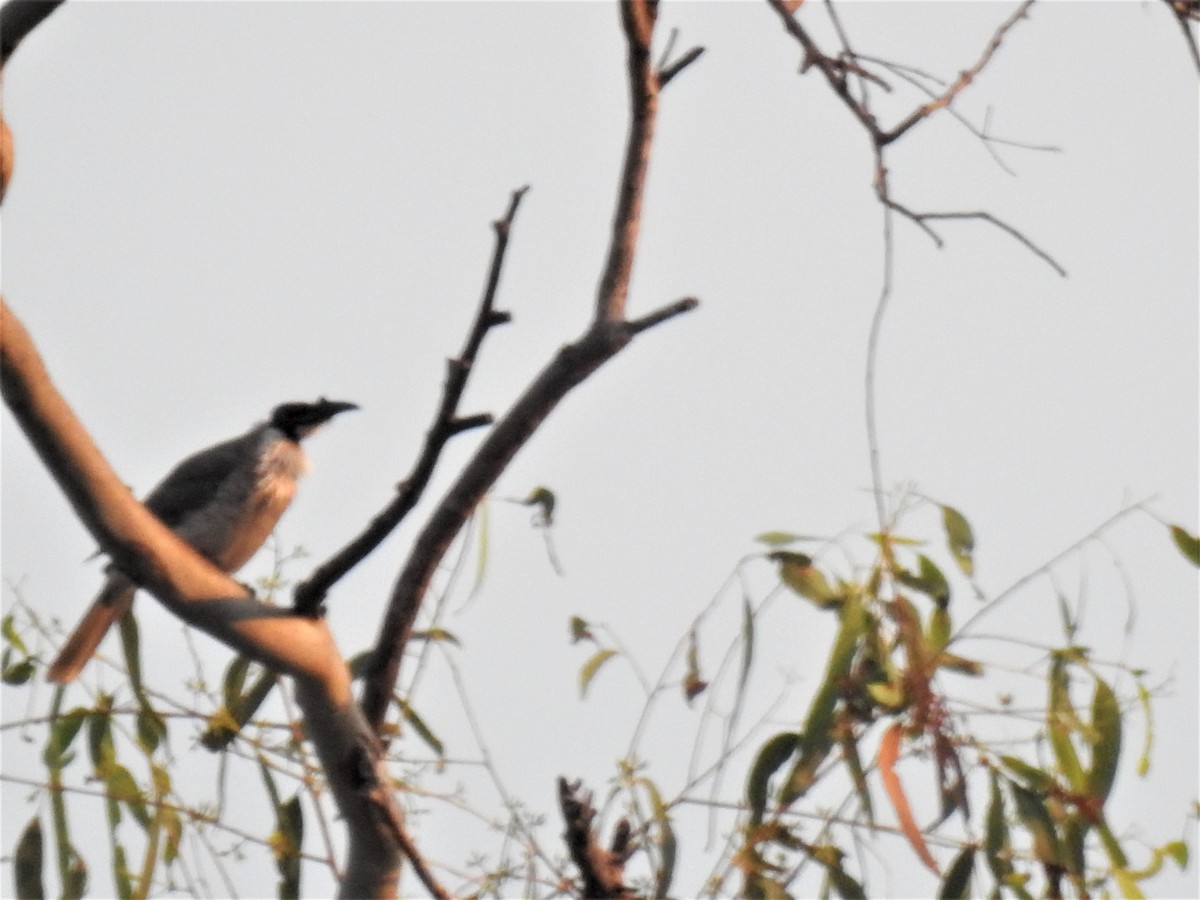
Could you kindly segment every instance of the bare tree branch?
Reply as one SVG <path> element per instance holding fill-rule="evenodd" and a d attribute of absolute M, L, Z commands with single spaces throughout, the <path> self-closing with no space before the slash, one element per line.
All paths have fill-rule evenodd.
<path fill-rule="evenodd" d="M 938 110 L 949 106 L 958 95 L 966 88 L 991 60 L 1000 47 L 1005 36 L 1018 22 L 1025 18 L 1034 0 L 1025 0 L 1014 13 L 997 29 L 975 65 L 961 72 L 958 77 L 942 94 L 917 108 L 892 129 L 884 133 L 880 139 L 881 146 L 886 146 L 899 138 L 911 128 Z"/>
<path fill-rule="evenodd" d="M 646 329 L 696 307 L 696 300 L 682 300 L 634 321 L 626 321 L 625 310 L 635 252 L 654 126 L 660 80 L 651 67 L 650 50 L 657 5 L 651 0 L 625 0 L 620 4 L 621 22 L 627 45 L 627 69 L 631 102 L 630 125 L 608 255 L 599 286 L 591 325 L 580 338 L 560 349 L 486 438 L 421 531 L 393 590 L 381 630 L 366 668 L 362 703 L 365 714 L 377 732 L 381 731 L 399 675 L 400 662 L 435 570 L 473 510 L 506 467 L 564 396 Z"/>
<path fill-rule="evenodd" d="M 204 559 L 138 502 L 106 461 L 51 380 L 28 332 L 6 304 L 0 302 L 0 386 L 6 404 L 85 526 L 118 567 L 180 617 L 263 664 L 292 676 L 305 723 L 348 831 L 348 859 L 341 892 L 348 897 L 395 895 L 399 879 L 400 845 L 384 823 L 397 814 L 382 748 L 352 698 L 350 673 L 325 622 L 293 615 L 258 601 L 248 589 Z"/>
<path fill-rule="evenodd" d="M 509 322 L 510 314 L 495 309 L 495 300 L 512 225 L 519 205 L 527 190 L 527 186 L 513 192 L 505 216 L 493 223 L 496 241 L 485 289 L 462 351 L 457 357 L 447 360 L 447 371 L 440 403 L 428 432 L 421 453 L 409 475 L 399 483 L 395 498 L 374 517 L 363 531 L 327 561 L 316 568 L 310 577 L 294 590 L 294 608 L 299 614 L 312 615 L 317 613 L 329 589 L 382 542 L 400 523 L 421 497 L 432 475 L 442 451 L 452 437 L 467 430 L 492 423 L 490 413 L 459 417 L 457 410 L 482 342 L 491 328 Z"/>
<path fill-rule="evenodd" d="M 59 7 L 64 0 L 10 0 L 0 10 L 0 70 L 4 67 L 21 41 L 46 18 Z"/>
<path fill-rule="evenodd" d="M 1163 0 L 1171 9 L 1182 32 L 1190 54 L 1198 73 L 1200 73 L 1200 50 L 1197 46 L 1196 38 L 1189 23 L 1200 21 L 1200 3 L 1195 0 Z"/>

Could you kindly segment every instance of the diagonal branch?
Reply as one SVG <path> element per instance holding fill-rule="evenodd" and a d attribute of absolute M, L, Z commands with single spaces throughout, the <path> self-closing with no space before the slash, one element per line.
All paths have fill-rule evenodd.
<path fill-rule="evenodd" d="M 176 614 L 258 661 L 291 676 L 309 734 L 348 832 L 348 859 L 340 891 L 350 897 L 395 895 L 399 877 L 401 846 L 385 823 L 399 816 L 381 745 L 353 700 L 350 673 L 324 621 L 295 616 L 256 600 L 252 593 L 198 554 L 139 503 L 109 465 L 53 383 L 28 333 L 6 304 L 0 303 L 0 386 L 6 404 L 83 523 L 115 564 Z"/>
<path fill-rule="evenodd" d="M 457 357 L 447 360 L 447 371 L 440 403 L 418 459 L 408 476 L 399 483 L 396 496 L 372 519 L 364 530 L 326 562 L 316 568 L 310 577 L 296 588 L 294 594 L 294 610 L 301 615 L 316 615 L 329 589 L 380 544 L 400 523 L 421 497 L 432 475 L 442 450 L 452 437 L 469 429 L 491 424 L 490 414 L 459 417 L 457 410 L 482 341 L 491 328 L 509 322 L 510 314 L 495 309 L 495 300 L 512 225 L 519 205 L 529 187 L 522 187 L 512 193 L 507 211 L 502 218 L 493 223 L 496 241 L 487 281 L 478 309 L 462 351 Z"/>
<path fill-rule="evenodd" d="M 956 80 L 941 94 L 928 102 L 918 107 L 893 128 L 880 136 L 881 147 L 892 143 L 914 126 L 942 108 L 947 108 L 963 90 L 968 87 L 990 61 L 999 49 L 1007 33 L 1020 21 L 1025 18 L 1034 0 L 1025 0 L 1014 13 L 993 33 L 992 37 L 975 65 L 961 72 Z"/>
<path fill-rule="evenodd" d="M 59 6 L 64 0 L 9 0 L 0 11 L 0 68 L 4 67 L 21 41 Z"/>
<path fill-rule="evenodd" d="M 362 699 L 363 710 L 377 733 L 382 733 L 388 707 L 398 682 L 401 659 L 435 570 L 473 510 L 524 444 L 570 391 L 621 350 L 640 332 L 696 307 L 696 300 L 683 300 L 631 322 L 625 316 L 655 122 L 660 82 L 651 65 L 650 52 L 656 9 L 654 0 L 625 0 L 621 4 L 621 23 L 627 45 L 627 68 L 630 96 L 630 124 L 608 255 L 600 281 L 591 325 L 579 339 L 560 348 L 495 427 L 491 430 L 423 528 L 394 587 L 377 641 L 367 664 Z"/>

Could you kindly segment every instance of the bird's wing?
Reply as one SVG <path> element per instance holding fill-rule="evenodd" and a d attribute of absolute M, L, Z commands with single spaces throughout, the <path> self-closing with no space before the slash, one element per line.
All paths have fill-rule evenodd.
<path fill-rule="evenodd" d="M 146 498 L 145 504 L 167 527 L 174 528 L 188 515 L 212 500 L 220 485 L 241 468 L 254 463 L 255 445 L 259 439 L 258 428 L 246 434 L 195 453 L 178 464 Z"/>

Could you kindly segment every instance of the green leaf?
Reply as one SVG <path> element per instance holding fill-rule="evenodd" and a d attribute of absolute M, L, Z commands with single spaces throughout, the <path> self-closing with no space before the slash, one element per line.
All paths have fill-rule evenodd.
<path fill-rule="evenodd" d="M 864 770 L 858 750 L 858 745 L 851 728 L 840 728 L 839 743 L 842 751 L 843 759 L 850 773 L 863 815 L 865 816 L 868 827 L 873 829 L 875 824 L 873 813 L 873 805 Z"/>
<path fill-rule="evenodd" d="M 139 745 L 148 753 L 153 753 L 167 734 L 167 727 L 165 719 L 158 712 L 148 705 L 140 705 L 136 720 L 137 738 Z"/>
<path fill-rule="evenodd" d="M 1080 723 L 1069 697 L 1069 674 L 1065 658 L 1055 653 L 1049 675 L 1049 698 L 1046 713 L 1047 734 L 1059 768 L 1074 791 L 1080 794 L 1086 790 L 1084 773 L 1071 738 L 1072 733 L 1076 731 Z"/>
<path fill-rule="evenodd" d="M 461 646 L 461 642 L 454 633 L 444 628 L 438 627 L 428 629 L 414 630 L 410 639 L 431 642 L 443 642 L 451 644 L 455 646 Z"/>
<path fill-rule="evenodd" d="M 579 616 L 575 615 L 569 619 L 569 626 L 571 642 L 573 644 L 577 643 L 583 640 L 595 640 L 594 636 L 590 630 L 590 626 L 588 622 Z"/>
<path fill-rule="evenodd" d="M 1179 525 L 1171 525 L 1170 530 L 1174 541 L 1177 547 L 1183 555 L 1187 559 L 1195 566 L 1200 567 L 1200 537 L 1191 534 Z"/>
<path fill-rule="evenodd" d="M 526 499 L 522 501 L 523 505 L 539 507 L 537 524 L 546 527 L 552 526 L 556 500 L 554 493 L 546 487 L 540 486 L 533 489 Z"/>
<path fill-rule="evenodd" d="M 780 563 L 779 575 L 782 581 L 790 588 L 801 596 L 811 601 L 821 608 L 834 608 L 840 605 L 843 599 L 829 584 L 823 573 L 814 566 L 811 558 L 804 554 L 787 551 L 774 551 L 768 554 L 768 558 Z"/>
<path fill-rule="evenodd" d="M 112 736 L 110 715 L 112 699 L 111 695 L 101 695 L 95 710 L 88 715 L 88 736 L 91 761 L 98 772 L 102 772 L 115 762 L 115 749 Z"/>
<path fill-rule="evenodd" d="M 226 669 L 223 681 L 223 696 L 225 704 L 232 710 L 236 710 L 244 688 L 246 678 L 249 672 L 252 661 L 249 657 L 239 654 L 232 659 Z"/>
<path fill-rule="evenodd" d="M 56 717 L 53 721 L 46 747 L 43 753 L 43 760 L 47 767 L 53 769 L 60 769 L 70 762 L 73 757 L 68 752 L 81 727 L 88 717 L 88 711 L 81 707 L 77 707 L 68 712 Z"/>
<path fill-rule="evenodd" d="M 743 597 L 741 639 L 742 637 L 742 653 L 737 692 L 738 700 L 738 706 L 748 681 L 753 660 L 755 640 L 754 612 L 748 597 Z"/>
<path fill-rule="evenodd" d="M 443 743 L 412 708 L 407 701 L 401 700 L 400 707 L 403 718 L 411 725 L 418 735 L 439 758 L 445 756 Z"/>
<path fill-rule="evenodd" d="M 609 648 L 604 648 L 599 650 L 588 659 L 581 668 L 579 675 L 580 693 L 581 698 L 584 698 L 592 681 L 601 667 L 610 659 L 616 655 L 617 651 Z"/>
<path fill-rule="evenodd" d="M 856 595 L 850 594 L 840 611 L 841 627 L 832 647 L 824 679 L 812 701 L 805 722 L 800 756 L 781 792 L 780 801 L 786 805 L 805 793 L 812 785 L 818 767 L 827 754 L 833 742 L 834 715 L 844 680 L 849 671 L 862 636 L 867 631 L 868 619 L 861 601 Z"/>
<path fill-rule="evenodd" d="M 294 900 L 300 896 L 301 852 L 303 837 L 303 815 L 299 795 L 296 795 L 277 808 L 277 829 L 272 842 L 275 850 L 277 867 L 281 876 L 278 888 L 279 897 L 283 900 Z"/>
<path fill-rule="evenodd" d="M 907 697 L 904 680 L 901 676 L 897 676 L 896 680 L 888 682 L 872 682 L 866 685 L 867 690 L 872 699 L 882 707 L 890 712 L 894 712 L 907 708 Z"/>
<path fill-rule="evenodd" d="M 951 592 L 949 584 L 943 573 L 930 558 L 923 554 L 918 554 L 918 570 L 915 574 L 903 569 L 897 571 L 897 577 L 900 582 L 910 588 L 925 594 L 935 601 L 940 609 L 944 609 L 950 600 Z"/>
<path fill-rule="evenodd" d="M 140 636 L 136 619 L 130 608 L 118 621 L 119 632 L 123 651 L 131 684 L 135 693 L 140 696 L 145 692 L 142 682 L 140 654 Z"/>
<path fill-rule="evenodd" d="M 801 736 L 793 732 L 784 732 L 775 735 L 761 747 L 749 772 L 746 790 L 747 801 L 750 807 L 750 824 L 755 827 L 763 821 L 769 792 L 769 783 L 771 776 L 788 761 L 800 746 Z"/>
<path fill-rule="evenodd" d="M 684 696 L 689 705 L 694 698 L 708 688 L 708 682 L 701 677 L 698 659 L 698 649 L 696 632 L 694 628 L 688 632 L 688 642 L 685 659 L 686 669 L 683 684 Z"/>
<path fill-rule="evenodd" d="M 4 683 L 13 686 L 19 686 L 28 682 L 36 672 L 36 665 L 32 659 L 27 658 L 11 665 L 4 665 L 0 678 Z"/>
<path fill-rule="evenodd" d="M 29 656 L 28 651 L 22 639 L 15 629 L 14 617 L 11 613 L 4 616 L 0 625 L 0 631 L 8 644 L 16 649 L 24 656 Z"/>
<path fill-rule="evenodd" d="M 1034 856 L 1041 862 L 1053 865 L 1061 865 L 1061 857 L 1058 839 L 1052 819 L 1042 797 L 1037 794 L 1022 787 L 1013 781 L 1008 783 L 1015 802 L 1017 815 L 1032 839 Z"/>
<path fill-rule="evenodd" d="M 169 865 L 175 861 L 178 857 L 183 834 L 183 824 L 179 813 L 173 809 L 163 807 L 159 814 L 161 818 L 166 840 L 164 845 L 163 860 Z"/>
<path fill-rule="evenodd" d="M 990 770 L 990 799 L 985 821 L 984 851 L 989 867 L 997 881 L 1001 881 L 1012 872 L 1010 840 L 1002 793 L 1000 789 L 1000 779 L 995 770 Z"/>
<path fill-rule="evenodd" d="M 655 784 L 647 778 L 638 778 L 635 783 L 645 788 L 650 798 L 652 813 L 658 834 L 657 844 L 660 856 L 660 865 L 656 874 L 654 898 L 664 898 L 668 896 L 674 873 L 677 851 L 677 841 L 674 833 L 669 810 Z"/>
<path fill-rule="evenodd" d="M 793 543 L 804 541 L 817 541 L 823 539 L 819 537 L 775 530 L 761 533 L 754 538 L 755 542 L 763 543 L 769 546 L 778 547 Z"/>
<path fill-rule="evenodd" d="M 1150 755 L 1152 748 L 1154 733 L 1154 725 L 1150 694 L 1139 677 L 1137 681 L 1137 692 L 1145 721 L 1145 732 L 1142 752 L 1137 765 L 1137 772 L 1140 777 L 1145 777 L 1148 773 L 1150 766 Z"/>
<path fill-rule="evenodd" d="M 34 817 L 24 829 L 18 842 L 14 856 L 15 868 L 14 872 L 17 896 L 22 899 L 39 900 L 45 896 L 43 881 L 43 837 L 39 818 Z"/>
<path fill-rule="evenodd" d="M 1122 739 L 1121 713 L 1115 694 L 1103 679 L 1096 677 L 1092 706 L 1092 727 L 1096 735 L 1092 745 L 1091 765 L 1087 778 L 1089 796 L 1098 797 L 1102 802 L 1107 799 L 1116 777 Z"/>
<path fill-rule="evenodd" d="M 1034 766 L 1017 757 L 1006 755 L 1001 755 L 1000 759 L 1005 766 L 1035 791 L 1043 792 L 1053 785 L 1054 781 L 1053 777 L 1044 770 Z"/>
<path fill-rule="evenodd" d="M 489 507 L 485 498 L 476 506 L 474 516 L 477 526 L 477 532 L 476 569 L 474 582 L 468 596 L 474 599 L 483 584 L 487 567 L 489 552 L 489 524 L 490 520 Z"/>
<path fill-rule="evenodd" d="M 927 642 L 930 652 L 935 655 L 943 651 L 949 642 L 952 631 L 952 626 L 950 614 L 946 608 L 940 606 L 931 611 L 927 632 Z"/>
<path fill-rule="evenodd" d="M 956 509 L 947 505 L 941 505 L 943 524 L 946 533 L 949 549 L 960 569 L 969 577 L 974 575 L 973 554 L 975 543 L 972 530 L 966 518 Z"/>
<path fill-rule="evenodd" d="M 958 853 L 948 869 L 942 881 L 937 895 L 940 900 L 952 900 L 952 898 L 970 898 L 970 880 L 973 872 L 976 847 L 972 844 L 968 844 Z"/>

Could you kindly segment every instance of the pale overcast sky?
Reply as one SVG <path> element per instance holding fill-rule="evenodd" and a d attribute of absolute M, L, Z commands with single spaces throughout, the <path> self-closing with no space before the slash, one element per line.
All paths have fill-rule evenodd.
<path fill-rule="evenodd" d="M 626 122 L 623 43 L 611 3 L 100 3 L 66 4 L 22 46 L 5 75 L 5 112 L 16 137 L 16 174 L 3 210 L 3 294 L 31 331 L 60 387 L 122 476 L 142 493 L 186 453 L 242 431 L 280 401 L 330 396 L 362 405 L 311 443 L 314 470 L 279 530 L 280 543 L 324 558 L 384 503 L 413 460 L 439 394 L 445 357 L 458 351 L 486 274 L 492 231 L 514 188 L 531 184 L 513 233 L 499 303 L 515 320 L 488 338 L 462 411 L 501 413 L 554 350 L 585 326 L 603 258 Z M 665 91 L 631 299 L 632 315 L 693 294 L 701 309 L 646 334 L 567 399 L 495 487 L 504 498 L 547 484 L 560 500 L 554 539 L 566 576 L 555 575 L 524 508 L 492 503 L 486 582 L 468 604 L 473 561 L 450 603 L 462 674 L 507 789 L 548 818 L 540 837 L 558 851 L 554 776 L 580 777 L 602 794 L 627 748 L 642 701 L 630 669 L 614 660 L 580 703 L 575 676 L 589 649 L 567 642 L 569 616 L 607 623 L 652 679 L 703 606 L 721 598 L 699 636 L 709 674 L 737 634 L 741 590 L 726 580 L 768 528 L 827 535 L 875 528 L 863 413 L 864 348 L 881 276 L 881 223 L 867 142 L 815 73 L 798 76 L 799 51 L 765 3 L 667 3 L 662 4 L 659 44 L 678 26 L 680 50 L 700 43 L 708 52 Z M 896 283 L 879 354 L 879 427 L 884 478 L 960 508 L 975 526 L 979 585 L 993 595 L 1040 566 L 1132 500 L 1148 499 L 1160 517 L 1197 531 L 1197 77 L 1177 27 L 1162 3 L 1039 4 L 955 108 L 1005 138 L 1062 152 L 997 147 L 1010 175 L 948 114 L 902 140 L 890 158 L 895 198 L 917 210 L 987 210 L 1021 230 L 1068 269 L 1066 280 L 1002 232 L 979 223 L 944 223 L 942 250 L 908 222 L 897 221 Z M 1197 796 L 1197 579 L 1154 518 L 1136 514 L 1054 570 L 1063 593 L 1087 604 L 1079 641 L 1173 682 L 1157 703 L 1153 769 L 1139 782 L 1132 769 L 1144 723 L 1131 711 L 1113 827 L 1155 846 L 1196 832 L 1185 818 Z M 19 595 L 42 615 L 72 624 L 101 581 L 92 544 L 6 414 L 3 420 L 3 607 Z M 950 77 L 972 63 L 1015 4 L 848 3 L 841 16 L 858 49 Z M 799 722 L 824 665 L 830 620 L 795 598 L 779 598 L 765 629 L 751 686 L 762 706 L 795 679 L 763 737 Z M 330 597 L 329 618 L 347 655 L 366 648 L 417 525 L 479 438 L 456 439 L 418 513 Z M 700 716 L 673 692 L 661 700 L 639 752 L 668 797 L 680 791 Z M 1062 641 L 1053 586 L 1043 578 L 1010 600 L 985 629 L 1053 645 Z M 478 757 L 444 666 L 431 665 L 413 701 L 456 758 Z M 498 843 L 431 800 L 414 833 L 435 860 L 461 868 L 471 849 L 494 854 Z M 181 629 L 150 600 L 138 603 L 150 671 L 164 677 L 193 670 Z M 40 731 L 4 731 L 4 774 L 39 778 Z M 874 869 L 871 893 L 926 894 L 929 878 L 896 860 Z M 700 831 L 683 841 L 677 892 L 696 891 L 708 874 Z M 213 789 L 212 760 L 180 732 L 172 751 L 195 775 L 192 800 Z M 3 784 L 5 851 L 33 812 L 26 787 Z M 257 856 L 235 869 L 243 895 L 273 891 L 274 867 Z M 471 767 L 453 768 L 431 790 L 469 783 L 481 808 L 498 806 Z M 1196 896 L 1195 868 L 1151 883 L 1156 896 Z M 927 507 L 903 528 L 941 552 L 937 519 Z M 758 604 L 776 582 L 767 562 L 747 563 L 748 591 Z M 24 691 L 3 688 L 4 722 L 30 715 Z M 1009 646 L 973 643 L 962 651 L 1004 663 Z M 957 591 L 951 611 L 961 623 L 978 607 L 968 590 Z M 1126 577 L 1133 588 L 1137 631 L 1125 643 Z M 111 890 L 99 841 L 91 892 Z M 329 891 L 327 875 L 310 865 L 306 890 Z M 815 2 L 802 13 L 826 36 L 824 10 Z M 271 569 L 266 553 L 242 571 L 247 581 Z M 252 770 L 245 805 L 257 808 L 262 790 Z M 909 91 L 883 106 L 892 115 L 915 102 Z M 724 795 L 737 799 L 742 770 L 734 769 Z M 849 576 L 845 556 L 831 552 L 830 570 Z M 849 542 L 856 563 L 870 562 L 866 544 Z"/>

